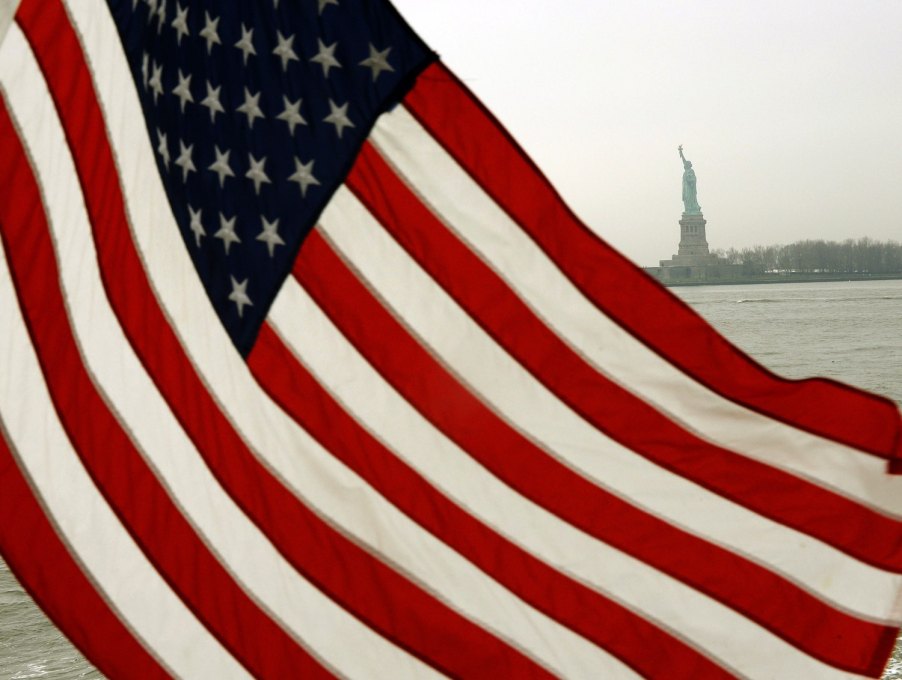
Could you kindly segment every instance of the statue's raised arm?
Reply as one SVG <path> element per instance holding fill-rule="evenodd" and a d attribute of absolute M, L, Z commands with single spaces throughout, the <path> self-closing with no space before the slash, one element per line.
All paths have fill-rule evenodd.
<path fill-rule="evenodd" d="M 697 198 L 697 182 L 695 173 L 692 167 L 692 163 L 684 157 L 682 144 L 678 148 L 681 159 L 683 163 L 684 171 L 682 179 L 682 198 L 684 205 L 684 212 L 687 214 L 700 214 L 701 210 Z"/>

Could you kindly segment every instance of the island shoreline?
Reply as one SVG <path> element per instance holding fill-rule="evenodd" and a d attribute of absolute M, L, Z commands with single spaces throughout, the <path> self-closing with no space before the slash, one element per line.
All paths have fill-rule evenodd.
<path fill-rule="evenodd" d="M 666 287 L 725 285 L 736 285 L 794 283 L 811 283 L 897 280 L 902 279 L 902 272 L 894 274 L 864 275 L 858 274 L 827 274 L 823 275 L 794 273 L 790 274 L 779 274 L 754 276 L 739 278 L 721 279 L 717 278 L 709 279 L 675 280 L 663 281 L 650 274 L 657 281 Z"/>

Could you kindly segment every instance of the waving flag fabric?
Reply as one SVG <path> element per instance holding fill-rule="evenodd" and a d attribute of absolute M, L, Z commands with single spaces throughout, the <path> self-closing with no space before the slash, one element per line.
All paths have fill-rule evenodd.
<path fill-rule="evenodd" d="M 111 677 L 346 677 L 833 678 L 880 676 L 902 622 L 902 466 L 902 422 L 893 402 L 829 381 L 785 381 L 757 365 L 580 223 L 506 132 L 385 2 L 374 0 L 267 0 L 255 3 L 148 0 L 23 0 L 0 48 L 0 552 L 37 602 L 97 667 Z"/>

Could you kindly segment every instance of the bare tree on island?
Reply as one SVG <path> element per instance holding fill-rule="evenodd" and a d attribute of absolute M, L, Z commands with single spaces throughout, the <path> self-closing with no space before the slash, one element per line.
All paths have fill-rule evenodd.
<path fill-rule="evenodd" d="M 784 245 L 755 246 L 738 249 L 734 248 L 716 250 L 715 254 L 732 264 L 743 265 L 743 274 L 760 274 L 778 271 L 785 272 L 871 275 L 902 274 L 902 244 L 894 241 L 879 241 L 864 237 L 856 240 L 848 239 L 842 242 L 819 240 L 804 240 Z"/>

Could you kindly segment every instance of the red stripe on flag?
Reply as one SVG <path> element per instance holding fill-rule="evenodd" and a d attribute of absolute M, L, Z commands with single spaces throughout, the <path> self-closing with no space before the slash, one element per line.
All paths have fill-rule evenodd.
<path fill-rule="evenodd" d="M 523 677 L 544 676 L 546 672 L 516 650 L 470 622 L 350 541 L 299 501 L 254 457 L 203 385 L 162 312 L 148 282 L 130 234 L 117 172 L 92 84 L 75 35 L 57 2 L 42 3 L 38 17 L 35 3 L 28 2 L 26 16 L 20 8 L 20 20 L 47 78 L 72 150 L 94 232 L 105 291 L 131 345 L 175 415 L 223 487 L 298 571 L 352 614 L 413 655 L 444 672 L 487 676 L 498 673 Z M 264 640 L 255 645 L 258 655 L 280 657 L 280 652 Z M 296 663 L 294 673 L 306 668 L 286 654 L 281 661 Z M 345 578 L 347 571 L 354 572 L 354 578 Z M 307 673 L 323 672 L 308 667 Z"/>
<path fill-rule="evenodd" d="M 405 185 L 371 145 L 366 145 L 345 182 L 396 240 L 490 336 L 553 393 L 606 435 L 655 463 L 749 509 L 823 541 L 863 561 L 891 571 L 902 572 L 902 523 L 786 472 L 711 444 L 677 425 L 641 399 L 595 370 L 541 321 L 504 281 L 450 231 Z"/>
<path fill-rule="evenodd" d="M 104 498 L 155 568 L 201 622 L 250 672 L 267 677 L 282 677 L 301 668 L 314 674 L 320 666 L 247 596 L 195 533 L 109 409 L 83 364 L 64 303 L 55 256 L 38 186 L 5 106 L 0 106 L 0 176 L 8 179 L 0 187 L 0 233 L 28 330 L 57 414 L 76 452 Z"/>
<path fill-rule="evenodd" d="M 259 382 L 288 413 L 339 459 L 360 474 L 386 498 L 427 530 L 531 605 L 607 650 L 643 675 L 667 673 L 675 678 L 730 677 L 728 673 L 693 649 L 611 600 L 563 575 L 496 533 L 456 505 L 379 442 L 342 409 L 291 352 L 268 325 L 264 325 L 247 361 Z"/>
<path fill-rule="evenodd" d="M 596 486 L 560 464 L 504 422 L 452 377 L 379 303 L 334 252 L 317 230 L 308 235 L 294 269 L 295 276 L 357 350 L 418 410 L 464 450 L 511 487 L 574 526 L 672 576 L 731 607 L 812 656 L 843 669 L 866 674 L 884 662 L 895 639 L 896 629 L 863 621 L 832 608 L 776 574 L 660 520 Z M 421 236 L 428 228 L 422 220 L 415 223 Z M 836 645 L 837 635 L 843 638 L 843 645 Z M 470 275 L 458 269 L 460 279 Z"/>
<path fill-rule="evenodd" d="M 902 459 L 902 419 L 891 401 L 827 379 L 788 380 L 771 373 L 719 335 L 701 317 L 603 241 L 573 214 L 543 175 L 486 108 L 439 62 L 425 70 L 405 99 L 405 105 L 438 142 L 540 247 L 560 269 L 601 311 L 657 353 L 718 394 L 778 420 L 884 458 Z"/>
<path fill-rule="evenodd" d="M 0 525 L 0 552 L 20 582 L 45 613 L 100 671 L 109 677 L 169 678 L 169 674 L 143 646 L 140 641 L 123 623 L 84 573 L 55 529 L 9 447 L 0 426 Z"/>

